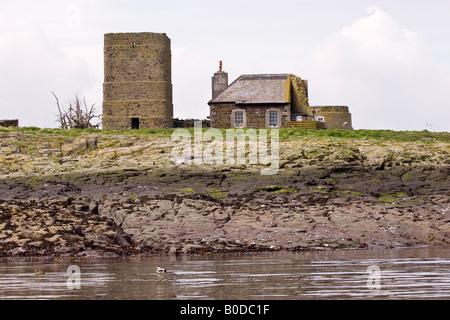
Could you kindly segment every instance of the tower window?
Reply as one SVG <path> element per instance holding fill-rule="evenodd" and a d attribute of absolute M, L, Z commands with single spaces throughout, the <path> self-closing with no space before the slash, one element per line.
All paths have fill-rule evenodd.
<path fill-rule="evenodd" d="M 139 118 L 131 118 L 131 129 L 139 129 L 140 123 Z"/>

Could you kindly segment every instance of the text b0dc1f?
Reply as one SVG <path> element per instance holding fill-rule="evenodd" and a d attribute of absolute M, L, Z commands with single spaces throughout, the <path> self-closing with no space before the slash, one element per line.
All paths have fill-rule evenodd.
<path fill-rule="evenodd" d="M 265 315 L 268 313 L 269 309 L 269 305 L 248 305 L 250 306 L 244 305 L 225 305 L 224 314 L 227 315 L 246 315 L 244 314 L 253 315 Z"/>

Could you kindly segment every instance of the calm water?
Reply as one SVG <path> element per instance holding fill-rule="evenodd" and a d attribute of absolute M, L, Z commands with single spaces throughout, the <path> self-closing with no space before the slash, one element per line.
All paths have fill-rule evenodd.
<path fill-rule="evenodd" d="M 162 257 L 114 262 L 81 262 L 76 264 L 80 269 L 80 281 L 81 289 L 68 289 L 66 269 L 73 263 L 34 263 L 28 262 L 0 263 L 0 299 L 214 299 L 383 299 L 450 299 L 450 248 L 444 249 L 411 249 L 371 251 L 356 251 L 340 253 L 302 254 L 267 254 L 254 256 L 224 257 Z M 379 289 L 367 285 L 376 283 L 367 280 L 372 276 L 368 271 L 368 266 L 376 266 L 379 270 Z M 170 272 L 163 274 L 155 273 L 158 266 L 165 268 Z M 35 270 L 43 271 L 45 274 L 36 274 Z"/>

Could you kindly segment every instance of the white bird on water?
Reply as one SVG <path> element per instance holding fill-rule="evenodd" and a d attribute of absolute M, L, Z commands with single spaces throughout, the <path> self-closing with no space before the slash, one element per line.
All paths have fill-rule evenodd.
<path fill-rule="evenodd" d="M 157 273 L 166 273 L 166 270 L 164 268 L 158 267 L 157 268 Z"/>

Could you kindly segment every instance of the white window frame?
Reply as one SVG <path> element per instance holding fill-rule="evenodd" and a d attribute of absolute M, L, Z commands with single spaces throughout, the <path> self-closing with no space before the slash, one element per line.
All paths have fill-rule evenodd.
<path fill-rule="evenodd" d="M 231 115 L 231 127 L 234 128 L 246 128 L 247 125 L 246 112 L 244 109 L 233 109 Z M 236 114 L 238 114 L 241 113 L 242 115 L 242 125 L 236 126 Z"/>
<path fill-rule="evenodd" d="M 323 116 L 317 116 L 316 118 L 318 122 L 325 122 L 325 120 Z"/>
<path fill-rule="evenodd" d="M 281 126 L 281 116 L 282 114 L 280 109 L 271 108 L 266 110 L 266 127 L 271 128 L 280 128 Z M 270 115 L 272 112 L 276 112 L 277 114 L 277 126 L 270 126 Z"/>
<path fill-rule="evenodd" d="M 279 125 L 279 112 L 273 111 L 269 111 L 268 115 L 269 117 L 268 122 L 269 120 L 269 127 L 278 127 Z"/>
<path fill-rule="evenodd" d="M 243 127 L 244 123 L 244 113 L 241 111 L 236 111 L 234 114 L 234 127 Z"/>

